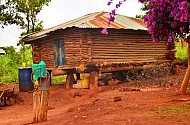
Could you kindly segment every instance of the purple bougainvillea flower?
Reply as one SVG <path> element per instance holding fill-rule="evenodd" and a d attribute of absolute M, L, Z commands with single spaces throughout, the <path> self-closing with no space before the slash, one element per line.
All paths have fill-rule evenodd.
<path fill-rule="evenodd" d="M 108 17 L 108 22 L 114 22 L 115 18 L 114 15 L 110 15 L 110 17 Z"/>
<path fill-rule="evenodd" d="M 102 29 L 101 33 L 107 35 L 108 35 L 108 32 L 106 28 L 105 28 L 103 29 Z"/>
<path fill-rule="evenodd" d="M 174 22 L 171 24 L 172 28 L 176 28 L 177 24 L 177 22 Z"/>
<path fill-rule="evenodd" d="M 112 4 L 112 0 L 108 1 L 107 5 L 110 6 Z"/>
<path fill-rule="evenodd" d="M 152 23 L 153 28 L 154 26 L 155 28 L 156 23 L 154 20 Z"/>
<path fill-rule="evenodd" d="M 180 27 L 180 31 L 183 31 L 184 29 L 184 27 Z"/>
<path fill-rule="evenodd" d="M 122 2 L 120 0 L 118 4 L 116 4 L 116 8 L 119 8 L 121 6 Z"/>
<path fill-rule="evenodd" d="M 108 19 L 108 25 L 112 24 L 111 23 L 110 19 L 109 21 Z"/>
<path fill-rule="evenodd" d="M 114 16 L 110 16 L 110 21 L 114 22 L 115 18 Z"/>
<path fill-rule="evenodd" d="M 143 3 L 147 0 L 139 0 L 139 2 Z"/>
<path fill-rule="evenodd" d="M 157 43 L 158 41 L 158 39 L 154 38 L 153 39 L 153 43 Z"/>
<path fill-rule="evenodd" d="M 144 21 L 147 22 L 148 22 L 148 16 L 145 15 L 144 17 Z"/>
<path fill-rule="evenodd" d="M 168 36 L 168 39 L 167 44 L 174 41 L 174 40 L 176 33 L 180 35 L 187 34 L 189 33 L 190 27 L 189 4 L 189 0 L 149 0 L 147 4 L 147 7 L 148 11 L 146 16 L 144 16 L 144 21 L 145 21 L 147 25 L 148 31 L 152 36 L 154 44 L 156 42 L 158 42 L 159 38 L 163 37 L 164 36 Z M 110 23 L 114 22 L 116 14 L 116 12 L 123 2 L 125 2 L 128 0 L 118 0 L 118 2 L 115 7 L 115 9 L 111 10 L 108 20 L 108 24 L 110 25 Z M 102 30 L 102 33 L 107 35 L 108 33 L 106 29 Z M 108 5 L 113 4 L 113 0 L 108 0 Z M 138 0 L 139 2 L 144 3 L 148 0 Z"/>
<path fill-rule="evenodd" d="M 116 15 L 116 9 L 115 9 L 111 11 L 112 16 L 113 15 Z"/>
<path fill-rule="evenodd" d="M 170 36 L 169 35 L 167 43 L 168 42 L 169 43 L 173 41 L 172 37 Z"/>
<path fill-rule="evenodd" d="M 183 15 L 180 17 L 180 21 L 183 22 L 188 22 L 188 15 Z"/>

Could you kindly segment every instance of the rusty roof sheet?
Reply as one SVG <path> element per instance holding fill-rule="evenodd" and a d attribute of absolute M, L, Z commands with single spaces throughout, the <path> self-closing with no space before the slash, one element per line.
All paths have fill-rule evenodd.
<path fill-rule="evenodd" d="M 23 41 L 29 41 L 46 36 L 46 35 L 52 31 L 54 31 L 60 29 L 64 29 L 68 27 L 88 28 L 108 28 L 121 29 L 125 29 L 142 30 L 147 30 L 146 25 L 142 20 L 130 17 L 117 14 L 115 17 L 115 21 L 111 23 L 111 24 L 109 27 L 107 18 L 109 17 L 109 14 L 110 13 L 101 11 L 102 12 L 97 12 L 88 14 L 86 15 L 72 20 L 61 24 L 47 29 L 45 29 L 39 32 L 37 32 L 33 34 L 28 35 L 23 38 Z"/>

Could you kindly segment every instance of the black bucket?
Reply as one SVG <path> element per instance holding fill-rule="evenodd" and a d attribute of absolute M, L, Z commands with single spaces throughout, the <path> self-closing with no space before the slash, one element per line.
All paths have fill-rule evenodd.
<path fill-rule="evenodd" d="M 34 89 L 34 85 L 32 81 L 31 82 L 31 78 L 32 68 L 30 67 L 26 67 L 28 68 L 18 68 L 18 72 L 19 84 L 19 91 L 25 92 L 30 91 L 32 91 Z"/>

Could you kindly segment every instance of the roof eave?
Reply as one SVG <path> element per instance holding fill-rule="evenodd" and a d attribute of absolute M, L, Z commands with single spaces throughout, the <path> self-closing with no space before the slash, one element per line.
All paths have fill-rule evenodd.
<path fill-rule="evenodd" d="M 43 38 L 49 35 L 45 34 L 41 34 L 43 35 L 32 37 L 26 37 L 22 39 L 25 45 L 26 44 L 31 44 L 32 42 L 33 41 L 38 39 Z"/>

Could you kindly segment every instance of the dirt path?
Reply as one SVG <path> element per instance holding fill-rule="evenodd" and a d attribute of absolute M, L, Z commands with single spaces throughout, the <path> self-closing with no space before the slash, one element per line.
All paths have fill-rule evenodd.
<path fill-rule="evenodd" d="M 67 90 L 62 87 L 64 86 L 55 86 L 49 87 L 50 92 L 49 103 L 51 110 L 48 111 L 48 121 L 38 124 L 43 125 L 88 125 L 124 125 L 128 124 L 139 125 L 184 125 L 189 124 L 190 120 L 190 106 L 188 100 L 190 99 L 189 95 L 178 95 L 179 85 L 174 86 L 174 85 L 169 88 L 153 88 L 139 89 L 142 91 L 132 91 L 137 89 L 132 89 L 126 88 L 125 84 L 121 84 L 114 86 L 104 86 L 100 87 L 95 90 L 79 89 Z M 11 106 L 3 107 L 0 111 L 0 125 L 11 125 L 30 124 L 32 121 L 32 92 L 18 92 L 18 85 L 7 86 L 10 87 L 15 86 L 18 94 L 17 103 Z M 183 111 L 176 109 L 181 106 L 183 105 L 188 108 Z M 114 102 L 114 97 L 121 97 L 121 101 Z M 79 96 L 73 97 L 74 93 L 79 93 Z M 0 87 L 1 88 L 8 87 L 4 85 Z"/>

